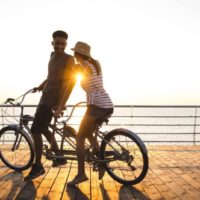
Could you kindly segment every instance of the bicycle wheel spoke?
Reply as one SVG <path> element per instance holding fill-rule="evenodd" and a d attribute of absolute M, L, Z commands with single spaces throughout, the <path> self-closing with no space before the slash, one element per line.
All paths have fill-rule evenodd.
<path fill-rule="evenodd" d="M 108 159 L 113 158 L 113 160 L 105 163 L 106 165 L 107 171 L 113 178 L 122 183 L 135 183 L 141 179 L 143 179 L 146 173 L 146 169 L 149 167 L 144 168 L 145 163 L 149 164 L 148 163 L 146 156 L 141 150 L 141 148 L 134 140 L 131 134 L 129 134 L 125 132 L 114 132 L 109 135 L 111 136 L 106 139 L 110 142 L 104 142 L 105 147 L 104 148 L 104 155 L 103 155 L 105 160 L 110 160 Z M 109 155 L 105 152 L 113 152 L 111 156 L 107 156 Z"/>
<path fill-rule="evenodd" d="M 20 137 L 17 138 L 16 132 L 16 130 L 14 129 L 9 129 L 1 133 L 0 140 L 0 149 L 1 157 L 5 164 L 14 169 L 21 169 L 25 167 L 30 164 L 32 157 L 32 149 L 30 148 L 30 144 L 28 143 L 26 138 L 20 133 L 18 133 Z M 13 147 L 15 140 L 16 142 L 16 146 Z"/>

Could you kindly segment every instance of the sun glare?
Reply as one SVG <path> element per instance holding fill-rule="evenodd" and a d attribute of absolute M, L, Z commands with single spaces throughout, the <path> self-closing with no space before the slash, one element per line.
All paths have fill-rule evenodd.
<path fill-rule="evenodd" d="M 68 104 L 74 104 L 81 101 L 85 101 L 85 92 L 81 87 L 81 79 L 83 78 L 83 74 L 79 73 L 75 74 L 73 75 L 75 75 L 74 78 L 76 79 L 76 83 L 74 88 L 73 89 L 72 94 L 70 96 L 70 101 L 69 99 Z"/>
<path fill-rule="evenodd" d="M 83 75 L 81 74 L 77 74 L 76 77 L 77 82 L 80 83 L 83 77 Z"/>

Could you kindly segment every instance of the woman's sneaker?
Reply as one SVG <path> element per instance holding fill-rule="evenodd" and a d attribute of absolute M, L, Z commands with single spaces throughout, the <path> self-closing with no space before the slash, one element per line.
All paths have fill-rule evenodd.
<path fill-rule="evenodd" d="M 45 172 L 44 168 L 41 164 L 39 165 L 35 163 L 32 165 L 32 168 L 28 175 L 23 179 L 26 180 L 31 180 L 36 178 L 39 177 L 39 176 L 44 174 Z"/>

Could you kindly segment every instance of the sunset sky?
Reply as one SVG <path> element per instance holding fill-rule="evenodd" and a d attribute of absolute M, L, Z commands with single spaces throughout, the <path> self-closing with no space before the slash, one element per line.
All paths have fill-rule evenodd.
<path fill-rule="evenodd" d="M 47 76 L 47 66 L 52 48 L 51 43 L 52 39 L 51 35 L 56 29 L 65 30 L 69 35 L 66 51 L 71 54 L 74 53 L 69 49 L 74 46 L 77 41 L 84 41 L 92 46 L 91 54 L 101 62 L 104 78 L 104 84 L 105 88 L 113 100 L 114 104 L 130 104 L 134 105 L 149 104 L 200 104 L 200 0 L 96 0 L 5 0 L 0 2 L 0 47 L 0 103 L 4 101 L 7 97 L 17 97 L 27 90 L 39 85 Z M 85 94 L 77 85 L 70 98 L 68 103 L 75 103 L 85 99 Z M 31 94 L 27 100 L 27 103 L 37 104 L 41 93 Z"/>

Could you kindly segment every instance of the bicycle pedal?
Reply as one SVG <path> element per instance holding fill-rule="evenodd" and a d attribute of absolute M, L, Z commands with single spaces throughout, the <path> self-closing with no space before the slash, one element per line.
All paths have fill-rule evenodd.
<path fill-rule="evenodd" d="M 97 163 L 96 165 L 93 165 L 93 171 L 99 171 L 99 167 Z"/>
<path fill-rule="evenodd" d="M 47 150 L 48 149 L 48 145 L 46 144 L 43 145 L 43 150 Z"/>
<path fill-rule="evenodd" d="M 50 149 L 46 149 L 46 154 L 45 154 L 47 159 L 50 160 L 55 156 L 53 155 L 51 150 Z"/>
<path fill-rule="evenodd" d="M 95 172 L 99 171 L 99 168 L 97 167 L 98 168 L 94 167 L 93 168 L 94 173 Z"/>

